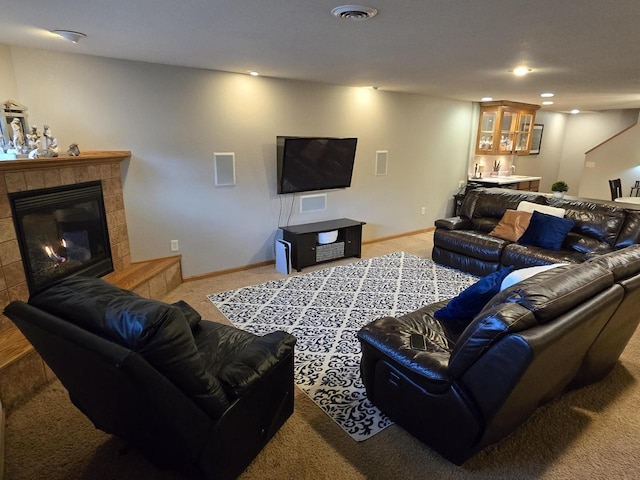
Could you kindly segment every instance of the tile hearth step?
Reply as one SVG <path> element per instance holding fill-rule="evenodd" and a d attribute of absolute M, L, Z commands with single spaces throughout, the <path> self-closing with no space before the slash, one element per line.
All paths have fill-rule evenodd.
<path fill-rule="evenodd" d="M 156 299 L 160 299 L 170 291 L 174 289 L 182 283 L 181 263 L 181 256 L 175 256 L 133 263 L 124 269 L 109 274 L 103 277 L 103 279 L 126 290 L 132 290 L 144 297 Z"/>

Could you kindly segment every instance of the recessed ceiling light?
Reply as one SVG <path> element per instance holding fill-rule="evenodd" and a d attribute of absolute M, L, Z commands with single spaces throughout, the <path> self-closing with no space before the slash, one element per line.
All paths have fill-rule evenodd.
<path fill-rule="evenodd" d="M 580 113 L 580 110 L 578 109 L 573 109 L 569 112 L 572 114 L 576 114 Z"/>
<path fill-rule="evenodd" d="M 51 32 L 61 37 L 74 43 L 76 43 L 81 39 L 86 37 L 86 34 L 79 32 L 67 30 L 63 30 L 57 29 L 59 30 L 52 30 Z"/>
<path fill-rule="evenodd" d="M 376 8 L 358 5 L 345 5 L 339 6 L 331 10 L 331 14 L 339 18 L 351 20 L 358 21 L 366 20 L 372 18 L 377 15 L 378 11 Z"/>
<path fill-rule="evenodd" d="M 250 74 L 248 75 L 254 76 L 258 76 L 260 75 L 258 71 L 253 70 L 248 72 Z"/>
<path fill-rule="evenodd" d="M 526 66 L 518 66 L 512 70 L 512 73 L 517 76 L 522 76 L 526 75 L 532 71 L 532 69 L 531 69 Z"/>
<path fill-rule="evenodd" d="M 552 101 L 544 101 L 543 100 L 542 105 L 552 105 L 555 103 Z"/>
<path fill-rule="evenodd" d="M 486 101 L 492 101 L 493 99 L 493 97 L 483 97 L 482 96 L 481 101 L 485 102 Z"/>
<path fill-rule="evenodd" d="M 379 88 L 379 86 L 375 85 L 370 87 L 374 90 L 378 90 Z"/>
<path fill-rule="evenodd" d="M 542 93 L 540 96 L 544 98 L 549 98 L 554 97 L 554 94 L 549 92 L 547 93 Z"/>

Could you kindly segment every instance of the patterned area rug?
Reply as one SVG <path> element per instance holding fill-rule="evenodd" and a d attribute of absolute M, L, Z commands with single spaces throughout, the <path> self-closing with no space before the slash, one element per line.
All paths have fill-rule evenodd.
<path fill-rule="evenodd" d="M 401 252 L 325 269 L 231 291 L 209 295 L 209 300 L 236 326 L 256 334 L 262 334 L 277 330 L 287 331 L 297 338 L 295 357 L 295 382 L 308 396 L 355 440 L 363 441 L 393 423 L 368 401 L 359 373 L 360 345 L 356 335 L 360 328 L 374 319 L 384 316 L 399 316 L 431 303 L 452 297 L 477 280 L 475 276 L 435 264 L 432 260 Z"/>

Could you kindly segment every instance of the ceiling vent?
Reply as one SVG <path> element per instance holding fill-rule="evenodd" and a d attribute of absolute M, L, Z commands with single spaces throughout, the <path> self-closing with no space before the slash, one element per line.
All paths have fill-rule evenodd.
<path fill-rule="evenodd" d="M 360 21 L 368 19 L 373 17 L 377 15 L 378 11 L 377 9 L 370 7 L 358 5 L 345 5 L 334 8 L 331 12 L 335 17 L 356 21 Z"/>

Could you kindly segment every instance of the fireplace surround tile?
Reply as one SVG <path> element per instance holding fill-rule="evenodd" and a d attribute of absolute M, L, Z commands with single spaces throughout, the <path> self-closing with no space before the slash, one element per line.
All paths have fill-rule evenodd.
<path fill-rule="evenodd" d="M 8 198 L 6 194 L 0 194 L 0 218 L 6 218 L 11 217 L 11 209 L 10 204 Z"/>
<path fill-rule="evenodd" d="M 42 172 L 44 179 L 45 184 L 45 188 L 57 187 L 62 185 L 60 178 L 60 173 L 59 169 L 55 168 L 50 168 Z"/>
<path fill-rule="evenodd" d="M 59 171 L 61 185 L 68 185 L 76 183 L 75 178 L 74 172 L 73 168 L 67 167 L 69 168 L 60 168 Z"/>
<path fill-rule="evenodd" d="M 26 182 L 24 172 L 10 172 L 5 174 L 5 178 L 6 188 L 8 193 L 12 193 L 27 190 Z"/>
<path fill-rule="evenodd" d="M 17 239 L 9 240 L 10 241 L 0 243 L 0 264 L 4 265 L 12 263 L 21 261 L 21 256 L 19 247 Z"/>
<path fill-rule="evenodd" d="M 9 217 L 0 219 L 0 242 L 5 242 L 17 238 L 14 227 L 12 217 Z"/>
<path fill-rule="evenodd" d="M 42 171 L 36 170 L 34 171 L 30 171 L 24 172 L 26 186 L 26 190 L 33 190 L 45 188 L 45 180 Z"/>

